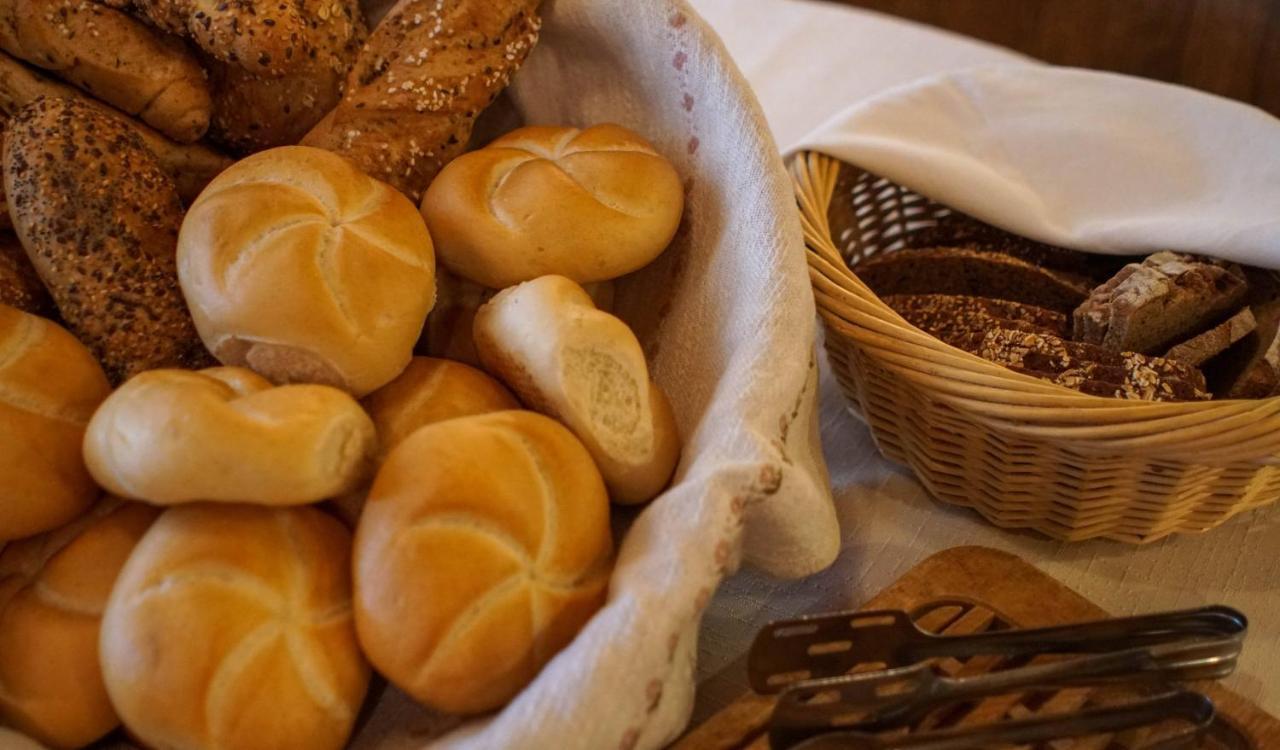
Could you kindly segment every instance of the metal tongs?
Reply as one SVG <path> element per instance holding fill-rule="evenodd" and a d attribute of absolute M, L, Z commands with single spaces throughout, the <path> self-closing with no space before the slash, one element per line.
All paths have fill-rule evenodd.
<path fill-rule="evenodd" d="M 772 747 L 927 748 L 931 750 L 990 747 L 997 744 L 1033 742 L 1123 730 L 1176 720 L 1180 731 L 1165 734 L 1149 748 L 1193 747 L 1209 731 L 1226 747 L 1245 747 L 1215 722 L 1212 702 L 1200 695 L 1166 687 L 1181 682 L 1221 678 L 1234 670 L 1247 628 L 1246 617 L 1227 606 L 1036 629 L 995 631 L 963 636 L 938 636 L 920 630 L 906 613 L 895 611 L 848 612 L 777 622 L 762 630 L 751 647 L 747 666 L 752 687 L 759 693 L 781 693 L 771 722 Z M 912 726 L 941 707 L 1006 694 L 1118 683 L 1146 686 L 1157 693 L 1122 705 L 960 729 L 926 731 L 881 738 L 875 732 Z M 931 659 L 963 659 L 985 655 L 1001 658 L 1075 656 L 974 676 L 943 677 L 932 667 Z M 877 671 L 850 672 L 871 666 Z"/>

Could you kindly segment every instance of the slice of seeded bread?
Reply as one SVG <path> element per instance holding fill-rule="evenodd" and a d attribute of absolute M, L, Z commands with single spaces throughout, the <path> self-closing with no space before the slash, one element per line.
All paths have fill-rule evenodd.
<path fill-rule="evenodd" d="M 888 295 L 882 300 L 914 326 L 953 346 L 972 348 L 973 341 L 980 341 L 986 331 L 997 328 L 1039 332 L 1066 337 L 1069 324 L 1067 315 L 1032 305 L 989 298 L 961 295 L 927 294 L 923 295 Z"/>
<path fill-rule="evenodd" d="M 1226 350 L 1252 332 L 1257 328 L 1257 322 L 1251 309 L 1246 307 L 1221 323 L 1170 348 L 1163 356 L 1167 358 L 1177 360 L 1193 366 L 1199 366 Z"/>
<path fill-rule="evenodd" d="M 1117 351 L 1129 351 L 1152 354 L 1166 351 L 1175 342 L 1198 334 L 1218 322 L 1242 303 L 1248 286 L 1244 272 L 1237 264 L 1186 254 L 1162 252 L 1149 256 L 1140 263 L 1130 264 L 1105 283 L 1095 289 L 1073 313 L 1073 335 L 1075 339 Z"/>

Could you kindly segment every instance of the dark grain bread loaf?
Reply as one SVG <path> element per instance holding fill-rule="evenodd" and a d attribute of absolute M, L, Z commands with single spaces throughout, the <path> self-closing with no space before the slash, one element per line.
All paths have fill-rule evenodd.
<path fill-rule="evenodd" d="M 49 317 L 55 313 L 53 302 L 17 238 L 8 231 L 0 233 L 0 303 L 11 306 L 23 311 L 45 317 Z"/>
<path fill-rule="evenodd" d="M 1069 327 L 1067 317 L 1062 313 L 1026 304 L 975 296 L 934 294 L 919 295 L 887 295 L 882 300 L 911 324 L 949 344 L 963 347 L 977 335 L 994 328 L 1006 328 L 1047 333 L 1066 337 Z"/>
<path fill-rule="evenodd" d="M 1141 262 L 1128 265 L 1108 281 L 1095 289 L 1073 313 L 1073 335 L 1076 339 L 1117 351 L 1132 351 L 1150 354 L 1166 351 L 1173 343 L 1201 332 L 1240 305 L 1249 286 L 1242 270 L 1237 264 L 1185 254 L 1161 252 L 1149 256 Z"/>
<path fill-rule="evenodd" d="M 1125 258 L 1084 252 L 1040 242 L 1011 233 L 958 212 L 953 211 L 939 219 L 934 225 L 913 230 L 904 236 L 906 248 L 951 247 L 969 247 L 973 249 L 1007 254 L 1039 266 L 1086 276 L 1100 282 L 1111 276 L 1125 264 Z"/>
<path fill-rule="evenodd" d="M 877 255 L 862 261 L 853 267 L 854 272 L 878 295 L 907 294 L 943 294 L 981 296 L 1028 304 L 1060 312 L 1069 312 L 1083 302 L 1092 282 L 1078 275 L 1037 266 L 1027 261 L 1005 254 L 962 247 L 940 247 L 906 250 Z"/>
<path fill-rule="evenodd" d="M 200 342 L 179 289 L 175 261 L 177 235 L 183 212 L 175 187 L 136 133 L 116 118 L 77 100 L 40 98 L 13 117 L 4 150 L 3 169 L 15 230 L 68 326 L 101 361 L 110 378 L 118 382 L 142 370 L 160 367 L 192 367 L 204 364 L 208 356 Z"/>
<path fill-rule="evenodd" d="M 137 132 L 158 160 L 162 169 L 172 177 L 183 200 L 189 204 L 209 181 L 232 163 L 229 158 L 202 144 L 180 144 L 131 117 L 96 100 L 75 88 L 48 77 L 0 51 L 0 112 L 12 116 L 41 96 L 74 99 L 115 117 Z"/>
<path fill-rule="evenodd" d="M 977 349 L 979 356 L 1015 370 L 1047 379 L 1068 387 L 1085 392 L 1122 398 L 1148 400 L 1198 400 L 1208 398 L 1203 375 L 1193 367 L 1175 361 L 1128 352 L 1121 353 L 1047 334 L 1005 329 L 995 329 L 986 333 Z"/>
<path fill-rule="evenodd" d="M 210 122 L 211 98 L 204 71 L 180 39 L 163 34 L 120 11 L 87 0 L 0 0 L 0 47 L 16 57 L 50 71 L 125 112 L 135 116 L 179 142 L 192 142 L 203 136 Z"/>
<path fill-rule="evenodd" d="M 1193 366 L 1198 366 L 1220 354 L 1245 337 L 1257 328 L 1257 322 L 1251 309 L 1246 307 L 1219 324 L 1170 348 L 1163 356 L 1169 359 L 1177 360 Z"/>
<path fill-rule="evenodd" d="M 389 183 L 417 202 L 437 172 L 465 149 L 477 116 L 500 94 L 535 45 L 540 27 L 536 0 L 400 0 L 370 35 L 347 79 L 342 101 L 303 139 L 302 144 L 328 149 L 353 160 L 367 174 Z"/>

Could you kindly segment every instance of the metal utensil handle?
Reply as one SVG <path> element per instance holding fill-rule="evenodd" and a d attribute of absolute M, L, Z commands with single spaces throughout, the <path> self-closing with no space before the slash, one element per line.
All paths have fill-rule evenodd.
<path fill-rule="evenodd" d="M 1197 693 L 1180 691 L 1163 694 L 1131 705 L 1093 709 L 1073 715 L 1038 717 L 973 728 L 943 730 L 885 738 L 858 731 L 830 732 L 795 743 L 784 736 L 776 738 L 771 731 L 770 741 L 775 750 L 792 747 L 796 750 L 977 750 L 1003 744 L 1025 744 L 1098 734 L 1118 732 L 1180 718 L 1190 725 L 1177 738 L 1185 737 L 1189 748 L 1214 718 L 1214 707 L 1209 699 Z M 1167 739 L 1161 746 L 1162 750 L 1173 750 Z"/>
<path fill-rule="evenodd" d="M 1242 639 L 1247 631 L 1247 617 L 1230 607 L 1215 606 L 1190 610 L 1035 629 L 996 631 L 964 636 L 936 636 L 921 632 L 922 637 L 906 647 L 908 662 L 937 657 L 965 658 L 985 654 L 1020 656 L 1053 653 L 1098 653 L 1200 637 L 1208 639 L 1229 638 Z"/>

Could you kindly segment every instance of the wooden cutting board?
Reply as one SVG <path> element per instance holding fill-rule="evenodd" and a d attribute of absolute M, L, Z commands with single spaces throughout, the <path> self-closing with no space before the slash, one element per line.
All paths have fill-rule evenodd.
<path fill-rule="evenodd" d="M 863 606 L 864 610 L 897 609 L 907 611 L 926 630 L 957 635 L 1005 627 L 1039 627 L 1099 619 L 1108 616 L 1101 608 L 1014 555 L 982 546 L 956 547 L 931 556 Z M 675 750 L 768 750 L 767 723 L 774 704 L 773 698 L 748 693 L 701 725 L 691 730 L 673 746 Z M 1280 749 L 1280 721 L 1231 691 L 1214 684 L 1196 686 L 1213 700 L 1220 715 L 1249 739 L 1258 750 Z M 1048 697 L 1038 696 L 1033 707 L 1014 702 L 987 701 L 956 721 L 960 724 L 992 720 L 994 710 L 1011 717 L 1027 716 L 1042 710 L 1059 711 L 1089 704 L 1089 692 L 1076 689 Z M 984 670 L 972 660 L 967 664 L 951 661 L 940 665 L 946 673 L 969 674 Z M 1112 743 L 1088 743 L 1089 748 L 1122 748 L 1127 745 L 1118 737 Z M 1056 742 L 1053 747 L 1068 750 L 1076 745 Z"/>

